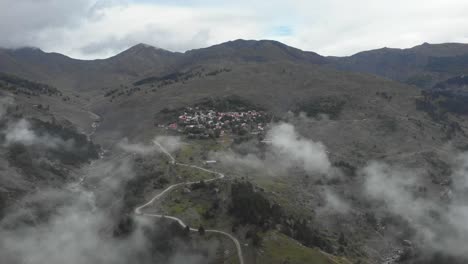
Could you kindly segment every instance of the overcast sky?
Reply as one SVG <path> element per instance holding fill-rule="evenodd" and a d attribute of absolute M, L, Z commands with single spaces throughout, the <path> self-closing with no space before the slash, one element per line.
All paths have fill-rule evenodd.
<path fill-rule="evenodd" d="M 234 39 L 273 39 L 304 50 L 314 51 L 324 55 L 350 55 L 363 50 L 385 47 L 407 48 L 426 42 L 432 43 L 451 42 L 468 42 L 468 0 L 276 0 L 238 0 L 234 1 L 194 0 L 0 0 L 0 46 L 11 48 L 26 46 L 38 47 L 46 51 L 60 52 L 72 57 L 88 59 L 109 57 L 137 43 L 145 43 L 173 51 L 183 51 L 207 46 Z"/>

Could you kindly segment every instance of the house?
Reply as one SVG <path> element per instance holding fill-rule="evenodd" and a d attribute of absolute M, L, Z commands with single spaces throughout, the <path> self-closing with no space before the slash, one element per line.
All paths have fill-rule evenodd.
<path fill-rule="evenodd" d="M 177 130 L 188 135 L 189 138 L 200 139 L 206 139 L 214 136 L 216 138 L 228 131 L 233 134 L 238 135 L 245 135 L 246 133 L 257 134 L 261 134 L 265 129 L 266 114 L 263 112 L 254 110 L 234 112 L 218 112 L 214 110 L 201 109 L 198 107 L 194 108 L 186 107 L 179 115 L 176 122 L 168 126 L 168 129 Z"/>
<path fill-rule="evenodd" d="M 218 162 L 215 160 L 207 160 L 203 163 L 206 165 L 210 165 L 215 164 Z"/>
<path fill-rule="evenodd" d="M 168 128 L 170 129 L 177 130 L 178 126 L 177 123 L 173 123 L 169 125 Z"/>

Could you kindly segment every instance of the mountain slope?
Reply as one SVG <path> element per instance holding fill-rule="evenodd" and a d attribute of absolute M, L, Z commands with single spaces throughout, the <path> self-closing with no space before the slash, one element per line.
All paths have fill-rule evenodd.
<path fill-rule="evenodd" d="M 201 166 L 214 166 L 233 180 L 252 181 L 256 186 L 250 189 L 252 204 L 268 211 L 277 203 L 283 211 L 275 222 L 259 217 L 252 227 L 228 212 L 233 193 L 201 182 L 197 185 L 200 190 L 181 189 L 174 195 L 191 196 L 193 204 L 207 196 L 219 198 L 220 203 L 214 205 L 214 199 L 208 199 L 210 207 L 186 207 L 188 217 L 204 217 L 208 224 L 218 222 L 223 230 L 247 237 L 248 231 L 265 232 L 264 248 L 275 248 L 280 243 L 291 245 L 297 241 L 278 238 L 265 230 L 281 229 L 282 234 L 307 242 L 307 246 L 316 246 L 330 254 L 376 262 L 393 255 L 414 238 L 417 251 L 421 241 L 408 230 L 413 222 L 394 214 L 379 202 L 371 199 L 363 192 L 366 168 L 375 161 L 407 168 L 427 168 L 427 173 L 402 174 L 407 178 L 423 176 L 417 187 L 407 189 L 416 190 L 417 197 L 437 199 L 454 188 L 451 184 L 450 162 L 454 152 L 466 148 L 468 125 L 465 108 L 457 101 L 457 107 L 451 111 L 447 105 L 454 102 L 453 98 L 421 91 L 418 87 L 402 83 L 415 76 L 431 76 L 430 83 L 453 74 L 430 71 L 426 67 L 433 58 L 451 58 L 465 54 L 465 45 L 422 46 L 407 50 L 385 49 L 361 53 L 347 58 L 326 58 L 272 41 L 251 41 L 237 40 L 204 49 L 175 53 L 140 44 L 109 59 L 90 61 L 75 60 L 59 54 L 46 53 L 36 49 L 2 50 L 0 64 L 2 95 L 14 98 L 18 111 L 16 118 L 37 119 L 53 124 L 57 123 L 76 128 L 81 146 L 86 137 L 102 145 L 112 166 L 102 166 L 103 173 L 83 182 L 92 189 L 94 185 L 111 189 L 111 195 L 101 197 L 111 208 L 123 192 L 111 182 L 114 171 L 124 179 L 133 174 L 134 167 L 120 161 L 128 158 L 139 170 L 125 191 L 124 208 L 128 209 L 161 190 L 166 184 L 176 184 L 200 175 L 191 170 L 177 170 L 171 162 L 157 156 L 151 143 L 155 136 L 178 136 L 184 143 L 174 154 L 177 160 Z M 265 112 L 267 117 L 262 127 L 285 126 L 293 128 L 292 139 L 296 144 L 283 143 L 285 148 L 292 146 L 294 153 L 306 153 L 305 165 L 314 158 L 309 149 L 318 147 L 338 177 L 334 178 L 307 170 L 300 163 L 285 169 L 266 163 L 275 154 L 261 134 L 247 132 L 239 136 L 235 135 L 235 125 L 229 128 L 229 120 L 222 120 L 227 132 L 220 138 L 191 138 L 190 134 L 173 128 L 186 111 L 198 112 L 200 104 L 214 112 L 238 117 L 239 108 L 253 112 Z M 350 208 L 348 212 L 322 213 L 329 192 L 337 193 Z M 17 177 L 28 176 L 20 170 L 11 169 L 6 150 L 1 150 L 0 165 Z M 321 251 L 305 249 L 298 243 L 291 251 L 324 259 Z M 456 78 L 439 85 L 448 88 L 465 84 L 465 78 Z M 206 161 L 223 153 L 234 158 L 208 165 Z M 38 87 L 56 93 L 27 94 L 19 91 Z M 246 245 L 250 257 L 261 256 L 261 249 Z M 177 212 L 181 211 L 183 199 L 169 197 Z M 86 160 L 83 166 L 91 171 L 99 167 L 100 162 L 86 166 Z M 77 168 L 70 168 L 70 176 L 81 173 Z M 268 252 L 265 257 L 276 260 L 280 257 Z M 244 163 L 245 159 L 254 167 L 251 171 Z M 214 214 L 222 208 L 227 214 Z M 38 164 L 44 166 L 51 163 L 46 160 Z M 103 174 L 102 185 L 96 183 Z M 33 183 L 23 184 L 30 190 Z M 243 211 L 243 205 L 232 208 Z M 241 163 L 230 167 L 232 161 Z M 0 135 L 0 141 L 8 138 Z"/>
<path fill-rule="evenodd" d="M 46 53 L 36 48 L 25 48 L 14 50 L 0 50 L 0 72 L 4 72 L 62 87 L 65 89 L 84 90 L 90 91 L 127 82 L 152 75 L 159 75 L 170 73 L 177 69 L 188 65 L 199 64 L 206 62 L 216 62 L 221 63 L 229 61 L 256 61 L 261 62 L 285 60 L 306 63 L 321 64 L 325 63 L 326 59 L 312 52 L 304 52 L 277 42 L 269 41 L 251 41 L 238 40 L 231 42 L 225 43 L 204 49 L 189 51 L 185 53 L 174 53 L 143 44 L 139 44 L 117 55 L 107 59 L 87 61 L 78 60 L 54 53 Z"/>
<path fill-rule="evenodd" d="M 458 72 L 448 70 L 454 63 L 451 61 L 457 61 L 464 60 L 462 56 L 468 54 L 468 45 L 455 43 L 437 44 L 431 44 L 426 43 L 409 49 L 394 49 L 386 48 L 361 52 L 349 57 L 337 58 L 332 58 L 331 66 L 340 70 L 369 73 L 381 76 L 402 82 L 416 85 L 425 88 L 430 88 L 436 83 L 451 77 Z"/>

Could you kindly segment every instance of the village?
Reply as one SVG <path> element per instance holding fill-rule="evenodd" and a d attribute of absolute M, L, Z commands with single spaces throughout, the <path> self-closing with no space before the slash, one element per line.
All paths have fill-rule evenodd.
<path fill-rule="evenodd" d="M 201 139 L 218 138 L 228 134 L 236 136 L 255 135 L 259 137 L 263 136 L 267 125 L 270 121 L 267 112 L 253 110 L 234 112 L 220 112 L 213 110 L 200 109 L 199 107 L 186 107 L 180 114 L 177 121 L 169 124 L 167 128 L 187 135 L 189 139 Z"/>

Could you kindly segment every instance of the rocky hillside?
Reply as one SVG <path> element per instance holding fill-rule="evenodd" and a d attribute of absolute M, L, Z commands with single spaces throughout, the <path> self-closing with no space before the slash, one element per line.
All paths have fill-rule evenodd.
<path fill-rule="evenodd" d="M 381 76 L 405 83 L 424 88 L 430 88 L 439 82 L 463 73 L 468 70 L 466 57 L 468 53 L 468 45 L 455 43 L 437 44 L 431 44 L 426 43 L 407 49 L 398 49 L 386 48 L 361 52 L 350 57 L 336 58 L 331 58 L 332 62 L 332 67 L 342 70 L 358 72 L 369 73 Z"/>
<path fill-rule="evenodd" d="M 172 214 L 233 233 L 246 244 L 256 243 L 246 248 L 249 264 L 267 260 L 288 261 L 270 251 L 283 242 L 291 251 L 284 253 L 293 256 L 295 252 L 315 256 L 323 262 L 393 263 L 451 259 L 459 260 L 466 256 L 456 250 L 444 252 L 441 248 L 458 241 L 447 235 L 460 230 L 457 224 L 447 230 L 442 227 L 462 219 L 455 212 L 462 201 L 463 191 L 457 181 L 459 165 L 453 157 L 467 149 L 468 121 L 464 97 L 454 96 L 454 90 L 461 94 L 465 85 L 465 58 L 468 46 L 461 44 L 422 45 L 406 50 L 386 49 L 364 52 L 346 58 L 331 58 L 293 48 L 277 42 L 237 40 L 202 49 L 175 53 L 140 44 L 109 59 L 82 61 L 36 49 L 0 50 L 0 87 L 2 94 L 2 107 L 1 142 L 0 165 L 2 170 L 28 182 L 14 185 L 5 178 L 1 186 L 4 193 L 13 193 L 12 189 L 27 186 L 22 192 L 27 194 L 38 181 L 42 187 L 80 174 L 82 169 L 99 171 L 83 184 L 97 195 L 97 208 L 107 208 L 126 220 L 117 228 L 117 235 L 132 233 L 131 208 L 172 183 L 207 176 L 173 166 L 166 159 L 153 155 L 153 146 L 145 146 L 156 136 L 175 136 L 183 141 L 173 152 L 179 161 L 213 167 L 238 181 L 188 188 L 174 193 L 169 199 L 165 209 Z M 97 158 L 97 143 L 109 152 L 104 161 L 88 164 Z M 441 241 L 428 241 L 426 230 L 431 230 Z M 114 184 L 110 175 L 118 175 L 124 184 Z M 407 205 L 414 203 L 423 209 L 410 211 Z M 155 243 L 168 257 L 171 250 Z M 182 237 L 188 238 L 182 230 L 172 227 Z M 216 197 L 220 204 L 214 204 L 207 197 Z M 15 194 L 7 202 L 11 203 L 20 196 Z M 260 113 L 263 119 L 251 117 Z M 105 189 L 106 195 L 96 194 Z"/>

